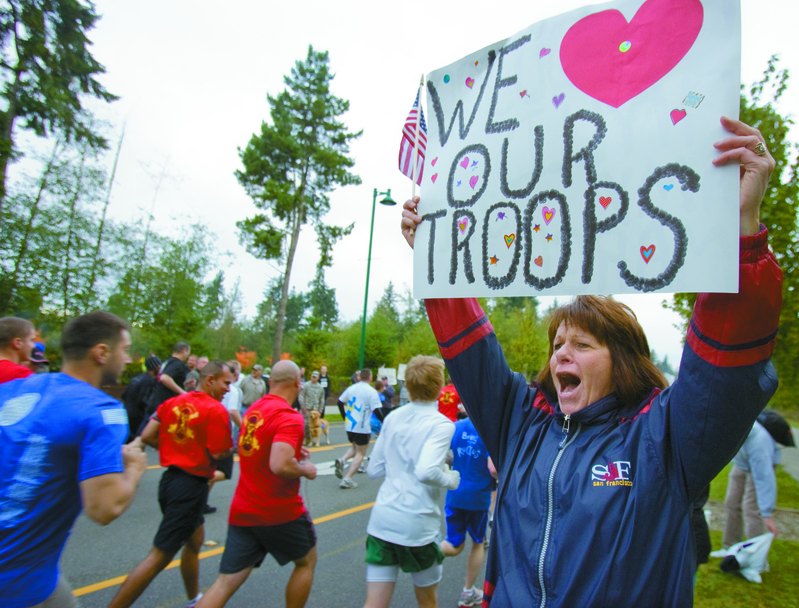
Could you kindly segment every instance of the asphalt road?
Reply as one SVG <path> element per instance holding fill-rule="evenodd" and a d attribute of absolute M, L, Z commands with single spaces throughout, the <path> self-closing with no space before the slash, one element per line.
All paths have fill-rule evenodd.
<path fill-rule="evenodd" d="M 346 450 L 346 437 L 342 423 L 332 425 L 330 436 L 331 445 L 313 449 L 312 460 L 321 472 L 315 481 L 302 480 L 301 491 L 316 527 L 318 558 L 313 586 L 307 606 L 331 608 L 363 606 L 365 598 L 365 551 L 366 527 L 381 480 L 371 480 L 364 473 L 354 476 L 360 487 L 350 490 L 339 490 L 339 481 L 333 474 L 332 461 Z M 122 517 L 103 528 L 82 515 L 78 519 L 61 559 L 60 568 L 84 608 L 106 607 L 124 578 L 148 553 L 161 518 L 157 500 L 157 491 L 161 473 L 156 452 L 148 449 L 149 469 L 142 480 L 134 503 Z M 206 516 L 205 531 L 206 543 L 217 543 L 205 545 L 200 563 L 200 589 L 205 591 L 216 578 L 226 536 L 228 511 L 238 477 L 238 467 L 236 463 L 233 480 L 215 484 L 208 501 L 219 510 Z M 271 556 L 267 556 L 261 568 L 257 569 L 227 605 L 232 607 L 283 606 L 285 586 L 293 566 L 279 567 Z M 180 607 L 187 601 L 178 567 L 171 567 L 160 574 L 134 605 L 151 608 Z M 468 548 L 468 540 L 467 547 L 459 557 L 445 559 L 443 577 L 438 587 L 439 606 L 455 608 L 463 586 Z M 401 573 L 391 606 L 404 607 L 417 606 L 409 575 Z M 477 585 L 482 586 L 482 574 Z"/>

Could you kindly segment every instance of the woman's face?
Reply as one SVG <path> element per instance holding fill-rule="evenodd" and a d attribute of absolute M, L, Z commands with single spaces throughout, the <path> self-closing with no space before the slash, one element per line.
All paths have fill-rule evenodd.
<path fill-rule="evenodd" d="M 607 346 L 603 345 L 590 333 L 577 326 L 568 326 L 562 322 L 553 341 L 553 352 L 550 362 L 550 369 L 561 410 L 566 414 L 572 414 L 606 396 L 615 390 L 612 378 L 612 360 L 610 351 Z"/>

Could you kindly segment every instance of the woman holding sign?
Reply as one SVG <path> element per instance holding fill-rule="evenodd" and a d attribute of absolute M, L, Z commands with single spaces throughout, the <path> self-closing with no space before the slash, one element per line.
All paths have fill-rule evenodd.
<path fill-rule="evenodd" d="M 690 607 L 696 554 L 689 519 L 692 501 L 730 460 L 776 388 L 776 376 L 769 360 L 775 341 L 781 305 L 781 272 L 767 244 L 767 231 L 759 222 L 759 207 L 775 164 L 759 131 L 740 122 L 722 118 L 722 125 L 734 135 L 714 145 L 721 154 L 713 161 L 716 166 L 740 162 L 740 281 L 738 294 L 699 294 L 690 325 L 678 379 L 670 388 L 651 362 L 647 340 L 631 309 L 603 296 L 582 296 L 557 309 L 551 317 L 549 363 L 532 385 L 508 367 L 489 321 L 474 299 L 426 300 L 428 315 L 454 383 L 499 472 L 500 482 L 484 590 L 488 606 L 537 606 Z M 416 212 L 417 199 L 405 203 L 401 230 L 412 248 L 420 217 Z"/>

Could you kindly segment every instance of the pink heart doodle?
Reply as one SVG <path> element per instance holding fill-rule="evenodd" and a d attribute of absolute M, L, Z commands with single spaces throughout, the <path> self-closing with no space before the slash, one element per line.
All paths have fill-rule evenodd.
<path fill-rule="evenodd" d="M 469 183 L 472 189 L 474 189 L 479 179 L 479 177 L 477 176 L 472 176 L 469 181 Z"/>
<path fill-rule="evenodd" d="M 469 77 L 468 77 L 465 82 L 466 86 L 470 88 L 470 89 L 473 87 L 474 83 L 475 82 L 473 78 Z"/>
<path fill-rule="evenodd" d="M 438 159 L 438 157 L 437 157 L 431 161 L 431 166 L 435 166 L 436 163 Z"/>
<path fill-rule="evenodd" d="M 437 172 L 436 174 L 435 173 L 431 178 L 432 182 L 435 183 L 438 176 Z"/>
<path fill-rule="evenodd" d="M 652 258 L 654 254 L 656 249 L 654 243 L 648 247 L 640 246 L 640 250 L 643 260 L 648 264 Z"/>
<path fill-rule="evenodd" d="M 600 197 L 600 204 L 606 209 L 612 201 L 612 197 Z"/>
<path fill-rule="evenodd" d="M 591 14 L 575 23 L 566 33 L 560 47 L 560 58 L 565 74 L 576 87 L 591 97 L 617 108 L 655 84 L 677 66 L 693 45 L 702 27 L 704 14 L 701 0 L 646 0 L 629 23 L 619 10 L 607 10 Z M 630 51 L 622 52 L 618 45 L 626 41 L 630 42 Z"/>
<path fill-rule="evenodd" d="M 538 256 L 538 257 L 534 259 L 534 263 L 538 266 L 541 267 L 543 264 L 543 259 L 541 255 Z"/>
<path fill-rule="evenodd" d="M 544 206 L 542 210 L 542 214 L 546 225 L 550 223 L 555 214 L 556 209 Z"/>
<path fill-rule="evenodd" d="M 562 93 L 552 98 L 552 102 L 557 109 L 561 105 L 564 100 L 565 96 L 564 93 Z"/>
<path fill-rule="evenodd" d="M 551 53 L 551 49 L 549 48 L 542 48 L 540 51 L 539 55 L 539 59 L 544 57 Z"/>
<path fill-rule="evenodd" d="M 469 157 L 467 156 L 459 163 L 461 167 L 465 169 L 468 167 L 469 163 Z"/>
<path fill-rule="evenodd" d="M 466 228 L 468 224 L 468 218 L 463 218 L 458 221 L 458 226 L 462 234 L 463 233 L 464 233 Z"/>
<path fill-rule="evenodd" d="M 671 111 L 670 116 L 673 123 L 675 126 L 679 122 L 686 117 L 687 113 L 685 110 L 678 110 L 676 109 Z"/>

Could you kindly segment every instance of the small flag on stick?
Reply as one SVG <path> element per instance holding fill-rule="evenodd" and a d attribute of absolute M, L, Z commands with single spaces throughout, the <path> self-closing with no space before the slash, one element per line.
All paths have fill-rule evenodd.
<path fill-rule="evenodd" d="M 427 130 L 423 112 L 419 107 L 419 93 L 417 93 L 416 99 L 403 127 L 402 139 L 399 154 L 399 168 L 402 173 L 420 185 L 422 180 L 427 138 Z M 417 163 L 414 171 L 414 159 Z M 418 125 L 418 136 L 417 133 L 417 123 Z"/>

